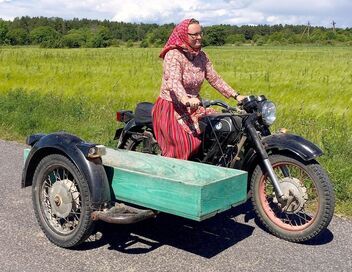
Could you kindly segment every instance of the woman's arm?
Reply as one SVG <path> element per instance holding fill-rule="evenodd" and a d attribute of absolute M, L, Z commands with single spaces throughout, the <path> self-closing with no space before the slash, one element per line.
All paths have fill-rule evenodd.
<path fill-rule="evenodd" d="M 234 97 L 239 94 L 227 84 L 217 73 L 214 69 L 212 64 L 206 54 L 205 53 L 206 63 L 206 68 L 205 77 L 212 87 L 214 88 L 226 97 L 227 98 Z"/>

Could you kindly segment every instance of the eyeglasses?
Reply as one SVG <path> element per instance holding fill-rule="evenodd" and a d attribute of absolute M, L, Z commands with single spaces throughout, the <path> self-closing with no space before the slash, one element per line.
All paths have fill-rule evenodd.
<path fill-rule="evenodd" d="M 188 35 L 189 35 L 193 38 L 195 38 L 199 36 L 200 37 L 204 36 L 203 35 L 203 32 L 198 32 L 196 33 L 188 33 Z"/>

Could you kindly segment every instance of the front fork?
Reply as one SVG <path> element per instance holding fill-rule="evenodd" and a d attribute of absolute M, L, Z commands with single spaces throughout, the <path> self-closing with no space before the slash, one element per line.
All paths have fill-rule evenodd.
<path fill-rule="evenodd" d="M 268 154 L 260 140 L 256 130 L 253 125 L 252 122 L 251 118 L 248 118 L 245 122 L 245 127 L 248 134 L 252 140 L 253 143 L 255 147 L 256 152 L 258 153 L 262 160 L 267 171 L 275 191 L 277 199 L 281 203 L 285 202 L 286 198 L 286 197 L 281 189 L 279 181 L 276 175 L 270 162 Z"/>

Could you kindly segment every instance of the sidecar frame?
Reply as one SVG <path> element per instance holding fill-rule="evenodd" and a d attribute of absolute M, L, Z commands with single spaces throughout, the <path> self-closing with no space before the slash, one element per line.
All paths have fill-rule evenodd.
<path fill-rule="evenodd" d="M 39 162 L 45 157 L 51 154 L 61 154 L 70 159 L 86 179 L 90 190 L 93 206 L 92 220 L 103 220 L 111 223 L 124 224 L 134 223 L 154 216 L 159 212 L 164 212 L 198 221 L 204 220 L 230 208 L 241 204 L 247 201 L 247 172 L 204 164 L 123 150 L 106 149 L 108 154 L 90 157 L 90 151 L 97 147 L 97 144 L 88 143 L 73 135 L 63 132 L 48 134 L 37 134 L 29 136 L 26 143 L 32 147 L 26 151 L 22 180 L 22 188 L 32 185 L 34 173 Z M 188 175 L 183 174 L 193 170 L 193 175 Z M 123 207 L 119 203 L 126 203 Z"/>

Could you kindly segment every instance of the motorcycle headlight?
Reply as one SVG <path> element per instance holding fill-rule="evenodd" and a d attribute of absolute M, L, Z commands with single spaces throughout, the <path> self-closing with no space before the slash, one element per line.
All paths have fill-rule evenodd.
<path fill-rule="evenodd" d="M 262 103 L 262 108 L 261 112 L 263 121 L 266 125 L 271 125 L 276 119 L 276 107 L 274 103 L 270 101 L 266 101 Z"/>

